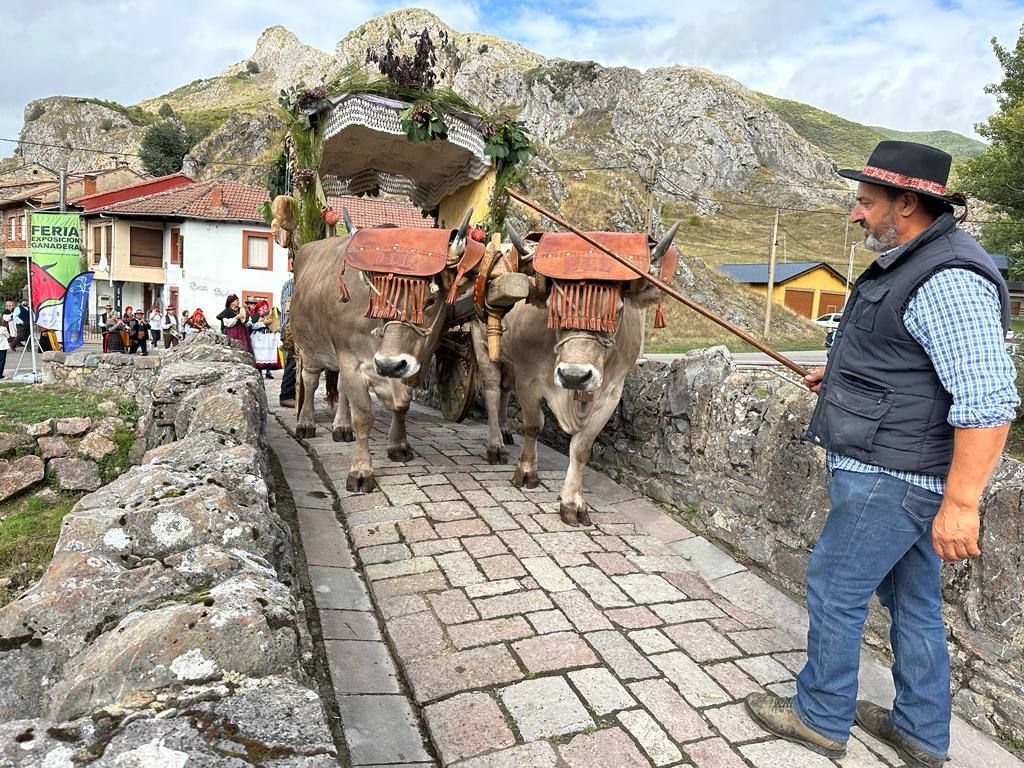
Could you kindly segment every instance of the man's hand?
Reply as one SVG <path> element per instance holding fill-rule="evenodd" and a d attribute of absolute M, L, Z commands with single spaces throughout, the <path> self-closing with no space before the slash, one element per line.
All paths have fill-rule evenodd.
<path fill-rule="evenodd" d="M 825 371 L 825 366 L 819 366 L 809 370 L 807 375 L 803 379 L 805 385 L 808 389 L 816 394 L 819 392 L 820 387 Z"/>
<path fill-rule="evenodd" d="M 934 550 L 945 562 L 955 562 L 980 555 L 980 550 L 978 545 L 980 522 L 977 504 L 961 504 L 944 499 L 940 508 L 932 524 L 932 542 Z"/>

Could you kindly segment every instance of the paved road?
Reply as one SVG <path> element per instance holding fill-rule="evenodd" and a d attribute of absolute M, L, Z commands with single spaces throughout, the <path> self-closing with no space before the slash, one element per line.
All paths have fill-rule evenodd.
<path fill-rule="evenodd" d="M 837 763 L 767 734 L 748 718 L 741 700 L 752 691 L 794 692 L 794 676 L 804 662 L 806 611 L 726 554 L 626 488 L 589 469 L 584 476 L 596 526 L 572 529 L 559 521 L 557 497 L 567 458 L 540 445 L 541 487 L 520 491 L 509 484 L 512 468 L 483 464 L 484 426 L 444 423 L 436 412 L 414 406 L 409 415 L 409 434 L 415 457 L 404 463 L 389 462 L 384 454 L 388 420 L 380 413 L 370 440 L 381 490 L 369 495 L 349 495 L 344 488 L 352 444 L 331 442 L 328 411 L 319 399 L 317 437 L 294 441 L 295 415 L 275 407 L 279 380 L 266 382 L 272 413 L 266 435 L 282 464 L 296 507 L 302 546 L 323 632 L 323 645 L 353 766 L 496 768 L 633 768 L 692 765 L 702 768 L 833 768 Z M 1024 768 L 1020 761 L 962 721 L 955 720 L 951 767 Z M 855 727 L 844 768 L 887 768 L 902 765 L 894 753 Z M 888 706 L 894 693 L 887 671 L 864 649 L 860 694 Z"/>
<path fill-rule="evenodd" d="M 827 350 L 823 348 L 819 350 L 793 351 L 788 351 L 781 353 L 803 367 L 824 365 L 827 355 Z M 744 352 L 740 353 L 731 353 L 732 359 L 742 367 L 779 366 L 778 362 L 761 352 Z M 652 360 L 667 362 L 682 356 L 682 354 L 647 354 L 646 357 Z"/>

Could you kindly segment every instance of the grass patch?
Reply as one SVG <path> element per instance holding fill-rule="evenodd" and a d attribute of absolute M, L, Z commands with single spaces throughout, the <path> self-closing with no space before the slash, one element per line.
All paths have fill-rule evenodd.
<path fill-rule="evenodd" d="M 117 449 L 101 460 L 97 465 L 101 481 L 104 485 L 111 482 L 128 469 L 129 465 L 129 455 L 134 442 L 134 433 L 120 426 L 110 437 L 111 441 L 115 443 Z"/>
<path fill-rule="evenodd" d="M 27 587 L 36 581 L 51 559 L 58 537 L 63 518 L 69 512 L 78 497 L 56 494 L 47 490 L 45 495 L 38 493 L 0 505 L 0 583 L 10 581 L 0 588 L 0 606 L 8 604 Z"/>
<path fill-rule="evenodd" d="M 80 416 L 88 416 L 101 419 L 103 415 L 98 409 L 98 404 L 110 398 L 105 393 L 88 391 L 81 389 L 47 385 L 37 386 L 26 384 L 6 386 L 0 392 L 0 430 L 11 432 L 17 429 L 13 422 L 28 424 L 39 422 L 51 418 L 60 418 Z M 132 404 L 137 414 L 137 406 Z"/>

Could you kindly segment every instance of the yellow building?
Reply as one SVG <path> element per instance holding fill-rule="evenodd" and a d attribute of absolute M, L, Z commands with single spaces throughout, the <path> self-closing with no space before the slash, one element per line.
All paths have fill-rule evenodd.
<path fill-rule="evenodd" d="M 784 305 L 795 313 L 813 319 L 828 313 L 842 312 L 846 300 L 846 281 L 838 271 L 823 262 L 776 263 L 774 281 L 773 302 Z M 768 263 L 749 263 L 745 264 L 722 264 L 717 270 L 741 283 L 745 283 L 763 295 L 767 294 L 768 272 Z"/>

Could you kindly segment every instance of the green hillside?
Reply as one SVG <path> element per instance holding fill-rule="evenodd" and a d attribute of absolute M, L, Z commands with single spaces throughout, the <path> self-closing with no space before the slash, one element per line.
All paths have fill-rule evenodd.
<path fill-rule="evenodd" d="M 832 156 L 840 167 L 858 167 L 862 165 L 876 144 L 883 139 L 895 139 L 927 143 L 947 151 L 956 158 L 972 157 L 983 151 L 985 144 L 948 130 L 912 132 L 907 132 L 863 125 L 803 103 L 763 94 L 757 94 L 766 107 L 777 113 L 799 135 Z"/>
<path fill-rule="evenodd" d="M 872 129 L 891 139 L 919 142 L 933 146 L 948 152 L 956 158 L 968 158 L 977 156 L 985 150 L 986 145 L 979 141 L 948 130 L 928 131 L 900 131 L 882 127 L 872 126 Z"/>

